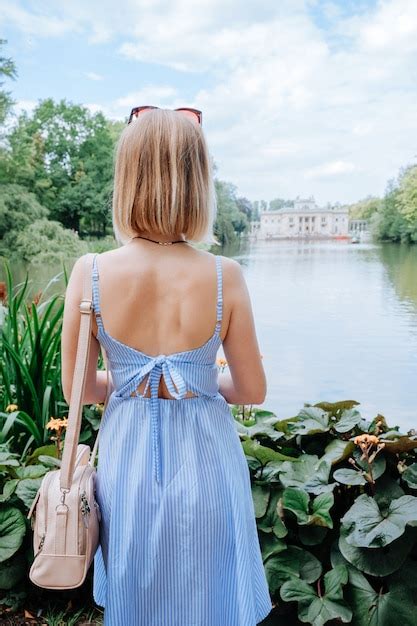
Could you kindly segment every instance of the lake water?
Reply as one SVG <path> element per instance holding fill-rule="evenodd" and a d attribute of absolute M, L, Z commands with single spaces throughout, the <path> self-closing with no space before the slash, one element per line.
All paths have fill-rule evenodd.
<path fill-rule="evenodd" d="M 263 406 L 283 418 L 296 414 L 305 402 L 334 401 L 352 398 L 360 403 L 359 410 L 369 419 L 381 412 L 391 425 L 398 424 L 404 429 L 417 427 L 417 247 L 393 244 L 350 244 L 343 242 L 246 241 L 237 249 L 215 250 L 221 254 L 232 256 L 241 263 L 251 296 L 258 338 L 268 382 L 267 397 Z M 33 291 L 43 289 L 50 278 L 63 267 L 30 269 Z M 17 281 L 24 277 L 24 268 L 16 265 L 12 269 Z M 63 291 L 63 284 L 61 280 L 54 288 Z M 66 267 L 69 273 L 72 263 L 67 262 Z M 4 272 L 0 271 L 0 279 L 4 281 Z"/>
<path fill-rule="evenodd" d="M 247 243 L 238 253 L 230 254 L 241 263 L 251 295 L 258 338 L 268 382 L 268 391 L 264 406 L 283 418 L 292 416 L 306 403 L 352 399 L 360 401 L 359 409 L 365 418 L 372 418 L 378 413 L 383 414 L 391 425 L 398 424 L 404 429 L 417 427 L 417 247 L 392 244 L 351 244 L 344 242 L 323 242 L 260 241 Z"/>

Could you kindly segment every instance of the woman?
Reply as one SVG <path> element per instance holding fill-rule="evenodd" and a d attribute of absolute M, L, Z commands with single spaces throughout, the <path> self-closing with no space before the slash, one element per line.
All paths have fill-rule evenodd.
<path fill-rule="evenodd" d="M 201 113 L 191 109 L 173 111 L 148 107 L 135 108 L 117 146 L 113 202 L 113 225 L 120 247 L 93 257 L 92 273 L 94 320 L 84 403 L 102 403 L 106 396 L 106 373 L 96 370 L 100 344 L 106 351 L 113 389 L 101 422 L 96 489 L 101 512 L 100 544 L 94 559 L 94 600 L 104 608 L 105 626 L 254 626 L 265 618 L 272 607 L 261 556 L 251 494 L 250 475 L 229 403 L 256 404 L 264 402 L 266 385 L 248 291 L 238 262 L 197 248 L 192 243 L 215 240 L 212 231 L 215 209 L 215 195 L 209 154 L 201 126 Z M 66 294 L 62 341 L 63 394 L 69 401 L 79 325 L 79 307 L 85 257 L 74 264 Z M 215 357 L 222 343 L 229 370 L 219 375 Z"/>

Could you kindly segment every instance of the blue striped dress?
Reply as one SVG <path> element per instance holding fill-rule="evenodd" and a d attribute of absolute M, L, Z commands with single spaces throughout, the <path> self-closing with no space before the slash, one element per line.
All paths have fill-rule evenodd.
<path fill-rule="evenodd" d="M 106 332 L 100 314 L 99 275 L 96 254 L 93 259 L 93 305 L 98 327 L 98 339 L 106 351 L 114 386 L 101 422 L 96 487 L 96 497 L 101 509 L 100 543 L 94 558 L 93 593 L 95 602 L 104 608 L 104 626 L 254 626 L 263 620 L 272 608 L 257 532 L 248 466 L 229 405 L 219 391 L 216 358 L 219 346 L 223 304 L 221 256 L 215 256 L 217 276 L 217 322 L 212 336 L 199 348 L 165 355 L 150 356 L 119 341 Z M 168 399 L 158 397 L 158 385 L 162 376 L 172 397 Z M 146 376 L 147 386 L 142 395 L 134 391 Z M 185 399 L 187 389 L 197 395 Z M 150 397 L 144 397 L 150 386 Z"/>

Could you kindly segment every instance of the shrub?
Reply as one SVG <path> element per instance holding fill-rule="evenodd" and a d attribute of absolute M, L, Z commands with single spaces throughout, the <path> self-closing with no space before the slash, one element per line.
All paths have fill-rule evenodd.
<path fill-rule="evenodd" d="M 305 406 L 296 417 L 280 421 L 272 412 L 253 410 L 248 418 L 235 406 L 234 412 L 251 476 L 253 500 L 263 558 L 271 594 L 277 606 L 267 624 L 282 616 L 318 626 L 328 623 L 351 623 L 360 626 L 389 626 L 399 620 L 406 626 L 416 625 L 417 593 L 416 564 L 417 556 L 417 438 L 413 432 L 402 434 L 398 428 L 390 428 L 381 414 L 371 421 L 363 419 L 354 400 Z"/>

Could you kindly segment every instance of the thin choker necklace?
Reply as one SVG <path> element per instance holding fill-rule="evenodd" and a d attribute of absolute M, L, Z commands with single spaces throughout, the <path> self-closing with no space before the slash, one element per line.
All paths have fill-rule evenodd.
<path fill-rule="evenodd" d="M 157 241 L 152 239 L 141 236 L 136 236 L 131 239 L 137 238 L 141 238 L 152 242 L 157 243 L 161 245 L 170 245 L 176 243 L 189 243 L 185 240 L 178 240 L 174 241 L 166 242 Z"/>

